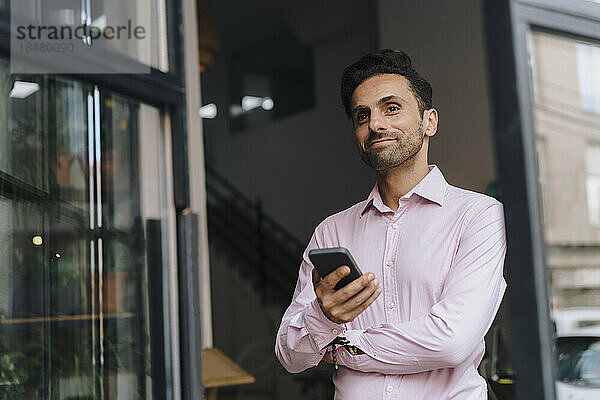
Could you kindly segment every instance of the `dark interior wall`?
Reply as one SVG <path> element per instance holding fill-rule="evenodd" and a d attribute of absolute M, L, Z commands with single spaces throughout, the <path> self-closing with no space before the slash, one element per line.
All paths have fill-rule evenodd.
<path fill-rule="evenodd" d="M 440 167 L 449 183 L 472 190 L 483 192 L 487 184 L 495 179 L 496 173 L 492 142 L 492 129 L 486 67 L 481 0 L 464 0 L 442 1 L 429 0 L 414 2 L 387 0 L 380 0 L 378 9 L 380 47 L 399 48 L 410 54 L 417 69 L 430 81 L 434 90 L 433 103 L 439 114 L 438 133 L 430 140 L 429 155 L 430 163 L 435 163 Z"/>
<path fill-rule="evenodd" d="M 374 174 L 359 159 L 350 122 L 345 118 L 339 97 L 339 81 L 343 68 L 366 53 L 381 48 L 401 48 L 410 54 L 418 70 L 431 82 L 434 89 L 434 104 L 440 115 L 438 134 L 430 141 L 429 160 L 439 166 L 451 184 L 482 192 L 496 177 L 493 152 L 480 1 L 476 0 L 456 0 L 451 2 L 382 0 L 368 5 L 354 0 L 322 2 L 313 0 L 295 6 L 289 1 L 262 0 L 250 7 L 246 2 L 223 1 L 213 2 L 213 10 L 219 22 L 222 39 L 222 50 L 210 71 L 202 76 L 203 104 L 214 102 L 219 105 L 219 118 L 204 121 L 207 159 L 213 166 L 251 198 L 262 198 L 266 212 L 306 243 L 317 224 L 325 217 L 364 199 L 374 184 Z M 311 45 L 314 51 L 315 107 L 235 134 L 231 132 L 222 107 L 230 101 L 227 97 L 231 54 L 272 34 L 282 26 L 288 28 L 302 43 Z"/>
<path fill-rule="evenodd" d="M 343 68 L 364 54 L 377 49 L 376 28 L 376 10 L 373 6 L 361 11 L 359 1 L 335 1 L 328 2 L 310 1 L 297 6 L 288 5 L 279 15 L 275 6 L 267 11 L 272 14 L 268 21 L 263 14 L 255 19 L 251 15 L 236 26 L 221 26 L 221 30 L 252 31 L 252 26 L 258 23 L 262 35 L 268 35 L 266 24 L 276 25 L 273 21 L 285 24 L 301 42 L 312 46 L 314 52 L 315 108 L 237 133 L 231 133 L 225 117 L 204 121 L 207 158 L 215 168 L 251 198 L 260 197 L 267 212 L 302 241 L 307 242 L 315 226 L 324 218 L 365 198 L 374 183 L 374 176 L 369 168 L 362 164 L 358 155 L 350 122 L 345 117 L 339 97 L 339 81 Z M 229 69 L 227 40 L 235 41 L 236 50 L 244 45 L 240 42 L 256 40 L 240 34 L 236 35 L 229 32 L 223 39 L 223 50 L 211 70 L 202 77 L 203 103 L 227 104 L 227 73 Z M 214 11 L 218 18 L 226 19 L 226 4 L 214 4 Z"/>

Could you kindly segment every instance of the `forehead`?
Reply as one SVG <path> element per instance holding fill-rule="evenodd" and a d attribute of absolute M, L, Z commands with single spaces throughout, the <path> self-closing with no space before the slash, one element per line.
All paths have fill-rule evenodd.
<path fill-rule="evenodd" d="M 377 101 L 384 97 L 392 95 L 397 96 L 409 102 L 417 102 L 409 86 L 409 82 L 404 76 L 397 74 L 383 74 L 373 76 L 362 82 L 355 90 L 352 96 L 351 103 L 351 108 L 360 105 L 369 106 L 374 106 Z"/>

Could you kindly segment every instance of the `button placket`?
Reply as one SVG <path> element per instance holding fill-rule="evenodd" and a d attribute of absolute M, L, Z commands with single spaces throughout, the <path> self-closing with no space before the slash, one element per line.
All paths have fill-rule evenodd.
<path fill-rule="evenodd" d="M 384 291 L 383 296 L 384 304 L 393 304 L 396 290 L 395 285 L 395 272 L 393 268 L 391 268 L 393 265 L 393 255 L 396 250 L 397 236 L 400 234 L 398 229 L 399 225 L 398 221 L 399 215 L 396 215 L 389 221 L 386 236 L 386 245 L 383 259 L 385 263 L 385 267 L 383 269 L 385 279 L 384 280 Z M 386 322 L 394 322 L 396 318 L 393 312 L 393 308 L 388 307 L 384 307 L 386 318 Z"/>
<path fill-rule="evenodd" d="M 388 291 L 388 294 L 385 299 L 385 309 L 388 316 L 387 320 L 392 323 L 398 323 L 400 319 L 397 310 L 397 295 L 398 289 L 396 279 L 396 268 L 383 268 L 389 272 L 389 281 L 391 286 Z M 403 210 L 393 218 L 390 225 L 390 229 L 392 233 L 392 239 L 388 247 L 390 254 L 386 254 L 387 259 L 396 262 L 398 245 L 401 234 L 401 219 L 407 210 Z"/>

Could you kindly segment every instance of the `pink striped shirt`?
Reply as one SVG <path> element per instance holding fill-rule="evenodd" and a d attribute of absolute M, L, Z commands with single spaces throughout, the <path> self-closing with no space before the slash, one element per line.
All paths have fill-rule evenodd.
<path fill-rule="evenodd" d="M 290 372 L 299 372 L 319 364 L 330 342 L 340 334 L 366 353 L 355 357 L 340 347 L 336 352 L 340 369 L 334 376 L 335 399 L 350 400 L 381 399 L 440 400 L 445 399 L 478 400 L 487 398 L 487 382 L 476 372 L 484 353 L 484 336 L 493 320 L 507 287 L 502 272 L 506 250 L 503 204 L 489 196 L 449 185 L 436 165 L 429 165 L 430 172 L 401 199 L 396 213 L 383 203 L 376 185 L 366 200 L 327 218 L 318 225 L 304 253 L 292 302 L 283 316 L 276 340 L 275 352 L 282 365 Z M 350 323 L 338 324 L 331 322 L 323 313 L 316 299 L 311 276 L 313 267 L 308 257 L 309 249 L 339 246 L 348 248 L 363 273 L 373 272 L 379 280 L 383 291 L 376 301 Z"/>

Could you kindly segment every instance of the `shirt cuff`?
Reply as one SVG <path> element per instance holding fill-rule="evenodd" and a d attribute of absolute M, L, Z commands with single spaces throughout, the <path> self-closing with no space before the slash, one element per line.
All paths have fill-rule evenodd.
<path fill-rule="evenodd" d="M 352 345 L 357 347 L 364 352 L 368 354 L 370 351 L 370 349 L 364 347 L 368 347 L 362 342 L 361 337 L 362 333 L 363 335 L 364 330 L 347 330 L 344 335 L 345 338 L 349 341 L 349 345 Z"/>
<path fill-rule="evenodd" d="M 353 360 L 354 364 L 348 366 L 355 369 L 365 362 L 366 362 L 371 358 L 384 363 L 413 366 L 418 364 L 418 358 L 411 356 L 403 356 L 399 353 L 395 354 L 391 356 L 389 351 L 384 354 L 379 354 L 373 347 L 369 345 L 365 337 L 365 333 L 368 333 L 368 329 L 366 330 L 347 330 L 344 335 L 349 342 L 349 345 L 355 346 L 364 352 L 364 353 L 370 357 L 362 357 L 363 355 L 354 356 L 348 359 Z"/>
<path fill-rule="evenodd" d="M 304 314 L 304 322 L 306 328 L 312 337 L 319 350 L 324 349 L 334 339 L 345 331 L 345 326 L 342 324 L 338 324 L 331 321 L 327 317 L 323 312 L 316 298 L 306 307 Z"/>

